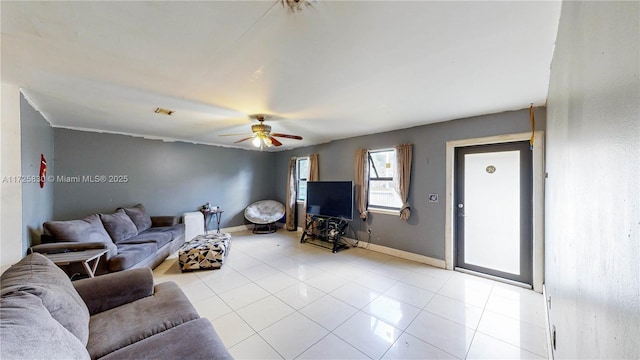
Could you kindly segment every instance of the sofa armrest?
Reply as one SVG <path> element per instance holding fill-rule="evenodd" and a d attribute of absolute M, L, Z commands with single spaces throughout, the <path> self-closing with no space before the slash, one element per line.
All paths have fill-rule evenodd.
<path fill-rule="evenodd" d="M 107 244 L 100 242 L 88 242 L 84 243 L 80 242 L 60 242 L 56 243 L 49 243 L 37 245 L 33 246 L 29 248 L 29 253 L 60 253 L 65 252 L 80 251 L 92 249 L 108 249 Z"/>
<path fill-rule="evenodd" d="M 180 220 L 180 217 L 176 216 L 152 216 L 151 219 L 152 223 L 152 227 L 156 227 L 173 226 L 178 224 Z"/>
<path fill-rule="evenodd" d="M 139 268 L 102 275 L 92 278 L 77 280 L 72 283 L 87 306 L 90 314 L 92 315 L 153 295 L 154 291 L 154 287 L 153 274 L 150 268 Z"/>

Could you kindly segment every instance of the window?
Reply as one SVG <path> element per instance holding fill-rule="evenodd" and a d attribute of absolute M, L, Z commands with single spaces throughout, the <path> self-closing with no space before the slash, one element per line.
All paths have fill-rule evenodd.
<path fill-rule="evenodd" d="M 394 179 L 396 163 L 395 158 L 395 150 L 390 149 L 386 150 L 377 150 L 369 152 L 369 179 L 368 202 L 368 207 L 372 208 L 396 210 L 401 208 L 403 203 L 398 193 L 394 188 Z"/>
<path fill-rule="evenodd" d="M 309 161 L 308 157 L 302 157 L 297 159 L 297 201 L 306 201 L 307 184 L 307 180 L 309 172 Z"/>

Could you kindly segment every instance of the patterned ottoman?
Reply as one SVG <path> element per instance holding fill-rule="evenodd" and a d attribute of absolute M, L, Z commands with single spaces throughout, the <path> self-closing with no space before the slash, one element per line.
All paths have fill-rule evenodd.
<path fill-rule="evenodd" d="M 230 234 L 226 233 L 214 233 L 216 234 L 199 235 L 190 241 L 185 243 L 179 250 L 178 256 L 179 260 L 179 264 L 181 271 L 204 269 L 220 269 L 229 250 L 231 238 Z"/>

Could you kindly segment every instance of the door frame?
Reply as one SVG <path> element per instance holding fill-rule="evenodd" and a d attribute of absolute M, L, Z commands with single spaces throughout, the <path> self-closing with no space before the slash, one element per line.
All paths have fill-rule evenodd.
<path fill-rule="evenodd" d="M 484 276 L 488 275 L 501 281 L 507 280 L 524 287 L 532 288 L 533 280 L 533 267 L 532 214 L 533 208 L 532 203 L 533 189 L 532 185 L 533 173 L 532 155 L 529 145 L 529 141 L 515 141 L 517 142 L 497 143 L 456 148 L 456 162 L 454 199 L 457 206 L 464 204 L 462 209 L 458 208 L 456 212 L 454 241 L 455 253 L 454 258 L 456 271 L 463 271 L 478 272 Z M 520 213 L 516 221 L 517 225 L 517 232 L 511 240 L 518 243 L 517 256 L 517 272 L 502 270 L 493 267 L 488 262 L 489 258 L 483 257 L 481 263 L 467 262 L 466 255 L 467 246 L 471 244 L 467 242 L 467 235 L 481 242 L 490 240 L 483 236 L 478 237 L 467 232 L 467 225 L 471 223 L 466 215 L 459 215 L 468 213 L 467 205 L 471 203 L 466 197 L 469 184 L 466 180 L 468 175 L 467 170 L 467 155 L 481 155 L 486 157 L 475 163 L 476 176 L 481 177 L 486 174 L 484 167 L 489 163 L 497 162 L 498 167 L 503 167 L 506 172 L 514 171 L 515 178 L 502 178 L 509 183 L 504 186 L 516 186 L 517 195 L 510 204 L 518 209 Z M 498 153 L 503 154 L 508 153 L 515 154 L 515 158 L 499 160 L 492 158 Z M 493 225 L 498 226 L 504 219 L 495 218 Z M 475 216 L 481 216 L 478 212 L 481 208 L 476 208 Z M 488 188 L 497 191 L 501 191 L 487 184 Z M 482 190 L 475 188 L 476 195 Z M 491 253 L 496 255 L 500 258 L 501 254 Z M 475 206 L 483 206 L 476 202 Z M 492 181 L 490 176 L 486 181 Z M 480 223 L 474 222 L 477 227 Z M 497 198 L 501 195 L 494 194 Z M 489 221 L 488 217 L 483 219 Z M 479 212 L 484 213 L 484 209 Z"/>
<path fill-rule="evenodd" d="M 541 294 L 544 281 L 544 182 L 545 178 L 544 163 L 544 131 L 534 131 L 534 144 L 532 157 L 533 171 L 532 187 L 533 197 L 532 221 L 533 237 L 533 290 Z M 455 148 L 460 147 L 529 140 L 532 132 L 523 133 L 500 135 L 487 137 L 447 141 L 446 146 L 446 199 L 445 236 L 445 267 L 450 270 L 454 270 L 455 238 L 455 213 L 454 199 L 455 181 L 454 173 L 455 165 Z"/>

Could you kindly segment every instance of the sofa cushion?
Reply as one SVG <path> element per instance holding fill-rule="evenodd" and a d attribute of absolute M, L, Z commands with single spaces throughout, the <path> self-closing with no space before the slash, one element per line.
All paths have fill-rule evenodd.
<path fill-rule="evenodd" d="M 89 354 L 81 341 L 53 318 L 39 297 L 30 293 L 18 291 L 3 297 L 0 301 L 0 358 L 5 359 L 90 359 Z"/>
<path fill-rule="evenodd" d="M 123 208 L 123 209 L 133 222 L 136 225 L 138 233 L 142 232 L 150 228 L 152 224 L 151 218 L 146 211 L 146 210 L 142 204 L 138 204 L 134 206 L 127 208 Z"/>
<path fill-rule="evenodd" d="M 90 336 L 87 348 L 92 358 L 99 358 L 117 350 L 192 320 L 199 318 L 198 313 L 185 295 L 174 282 L 165 282 L 155 286 L 154 295 L 93 315 L 90 321 Z M 183 355 L 189 359 L 189 354 Z M 138 355 L 145 357 L 143 353 Z"/>
<path fill-rule="evenodd" d="M 160 248 L 170 242 L 173 238 L 171 233 L 165 232 L 152 232 L 146 231 L 131 238 L 121 242 L 118 244 L 126 244 L 149 243 L 155 243 L 157 248 Z"/>
<path fill-rule="evenodd" d="M 136 226 L 123 209 L 120 209 L 111 214 L 99 214 L 101 220 L 107 232 L 110 236 L 114 243 L 118 243 L 137 235 L 138 231 Z"/>
<path fill-rule="evenodd" d="M 179 237 L 179 236 L 183 236 L 185 231 L 185 225 L 183 224 L 176 224 L 178 225 L 169 226 L 157 227 L 153 227 L 144 232 L 144 234 L 145 234 L 167 233 L 171 234 L 173 240 L 174 239 L 175 239 Z"/>
<path fill-rule="evenodd" d="M 40 298 L 42 302 L 53 318 L 79 339 L 82 344 L 86 346 L 89 335 L 89 313 L 87 307 L 65 273 L 46 257 L 38 253 L 32 253 L 5 271 L 0 278 L 1 293 L 3 297 L 13 293 L 24 292 L 32 294 Z"/>
<path fill-rule="evenodd" d="M 43 227 L 46 232 L 55 238 L 56 242 L 101 242 L 107 244 L 109 251 L 107 258 L 109 259 L 117 254 L 117 250 L 111 238 L 105 229 L 98 215 L 94 214 L 86 217 L 80 220 L 56 221 L 49 221 L 44 223 Z"/>
<path fill-rule="evenodd" d="M 113 272 L 128 269 L 139 263 L 148 257 L 156 255 L 157 245 L 155 242 L 149 242 L 147 243 L 137 243 L 131 244 L 123 243 L 117 244 L 118 250 L 118 254 L 109 261 L 109 270 Z"/>
<path fill-rule="evenodd" d="M 101 358 L 101 360 L 130 359 L 179 359 L 183 358 L 198 359 L 234 360 L 215 331 L 210 321 L 205 318 L 200 318 L 196 320 L 190 321 L 120 349 Z"/>

